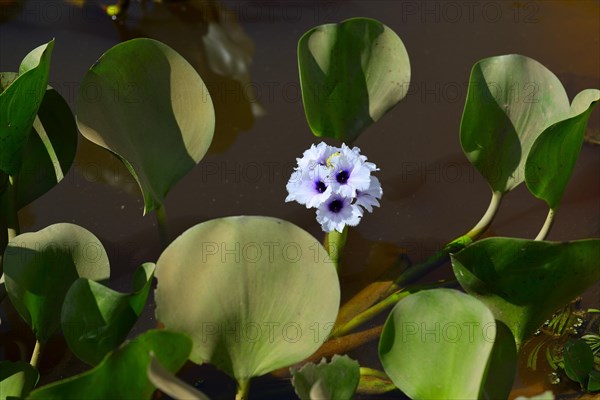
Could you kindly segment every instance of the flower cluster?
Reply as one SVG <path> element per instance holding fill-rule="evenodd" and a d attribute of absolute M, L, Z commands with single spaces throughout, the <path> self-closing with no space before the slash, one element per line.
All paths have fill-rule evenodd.
<path fill-rule="evenodd" d="M 297 159 L 297 165 L 286 187 L 289 194 L 285 202 L 295 201 L 309 208 L 316 208 L 317 220 L 322 226 L 323 231 L 328 232 L 335 230 L 341 233 L 346 225 L 355 226 L 359 223 L 365 210 L 371 212 L 374 206 L 378 206 L 383 193 L 379 180 L 370 173 L 378 170 L 375 164 L 367 161 L 367 157 L 360 154 L 360 149 L 356 147 L 351 148 L 343 144 L 341 148 L 330 146 L 322 142 L 305 151 L 302 157 Z"/>

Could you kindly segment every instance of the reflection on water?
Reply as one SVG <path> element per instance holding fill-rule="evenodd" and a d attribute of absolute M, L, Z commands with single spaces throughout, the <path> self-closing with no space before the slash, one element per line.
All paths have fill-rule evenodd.
<path fill-rule="evenodd" d="M 222 153 L 233 143 L 240 132 L 249 130 L 253 125 L 255 117 L 263 115 L 263 109 L 255 100 L 254 86 L 251 81 L 249 72 L 254 52 L 254 43 L 241 27 L 235 15 L 216 1 L 192 0 L 183 2 L 148 3 L 136 10 L 134 6 L 129 7 L 128 12 L 116 21 L 115 26 L 123 41 L 138 37 L 147 37 L 162 41 L 176 50 L 194 66 L 206 84 L 213 100 L 216 116 L 216 128 L 214 138 L 209 153 Z"/>
<path fill-rule="evenodd" d="M 189 61 L 202 77 L 211 95 L 215 110 L 216 126 L 213 140 L 207 154 L 224 152 L 234 143 L 238 134 L 252 128 L 255 118 L 265 114 L 261 105 L 257 102 L 249 72 L 255 45 L 239 24 L 235 15 L 217 2 L 202 0 L 200 1 L 170 2 L 166 3 L 146 2 L 132 4 L 115 21 L 114 25 L 122 41 L 140 37 L 147 37 L 162 41 L 173 48 Z M 140 192 L 135 181 L 125 167 L 114 155 L 83 140 L 77 154 L 76 169 L 81 174 L 93 173 L 97 175 L 97 181 L 117 187 L 129 193 L 137 196 Z M 84 2 L 77 2 L 81 7 Z"/>

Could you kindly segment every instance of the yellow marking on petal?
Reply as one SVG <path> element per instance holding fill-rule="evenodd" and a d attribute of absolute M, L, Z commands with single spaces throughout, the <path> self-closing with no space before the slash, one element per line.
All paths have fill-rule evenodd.
<path fill-rule="evenodd" d="M 331 163 L 332 158 L 333 158 L 340 155 L 342 153 L 338 152 L 334 152 L 331 156 L 330 155 L 326 161 L 327 168 L 328 167 L 333 167 L 333 165 Z"/>

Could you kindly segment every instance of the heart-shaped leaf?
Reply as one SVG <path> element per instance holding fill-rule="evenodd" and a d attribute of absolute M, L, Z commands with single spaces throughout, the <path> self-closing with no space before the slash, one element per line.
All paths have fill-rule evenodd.
<path fill-rule="evenodd" d="M 385 371 L 397 387 L 412 399 L 474 399 L 479 398 L 484 383 L 485 373 L 492 351 L 496 334 L 496 324 L 491 311 L 480 301 L 459 291 L 450 289 L 433 289 L 415 293 L 400 301 L 391 312 L 385 324 L 379 344 L 379 356 Z"/>
<path fill-rule="evenodd" d="M 16 193 L 16 209 L 22 208 L 45 193 L 61 181 L 73 162 L 77 146 L 77 127 L 72 113 L 69 106 L 60 94 L 51 87 L 47 87 L 46 91 L 24 148 L 21 164 L 18 171 L 15 175 L 17 184 Z M 0 73 L 0 88 L 4 89 L 17 79 L 18 73 Z M 0 197 L 8 179 L 4 173 L 0 173 Z"/>
<path fill-rule="evenodd" d="M 190 359 L 197 363 L 209 362 L 237 379 L 240 386 L 251 378 L 299 362 L 317 350 L 330 333 L 339 308 L 340 292 L 336 270 L 322 245 L 305 231 L 286 221 L 267 217 L 244 216 L 216 219 L 192 227 L 175 240 L 162 254 L 157 263 L 156 276 L 158 284 L 155 294 L 157 319 L 169 329 L 189 334 L 195 343 Z"/>
<path fill-rule="evenodd" d="M 360 377 L 360 367 L 358 363 L 346 355 L 343 356 L 335 355 L 328 364 L 324 358 L 319 364 L 309 363 L 298 370 L 292 369 L 292 381 L 296 394 L 303 400 L 331 399 L 342 400 L 348 400 L 352 399 L 359 383 Z M 314 390 L 318 390 L 322 396 L 312 396 Z"/>
<path fill-rule="evenodd" d="M 35 118 L 45 93 L 48 82 L 51 55 L 54 44 L 54 39 L 46 44 L 40 46 L 33 50 L 22 60 L 17 78 L 7 87 L 3 81 L 0 97 L 0 143 L 0 169 L 9 175 L 16 175 L 20 167 L 24 149 Z"/>
<path fill-rule="evenodd" d="M 369 126 L 404 98 L 408 90 L 410 78 L 410 66 L 407 51 L 399 37 L 388 27 L 376 20 L 365 18 L 353 18 L 337 24 L 326 24 L 311 29 L 302 36 L 298 44 L 298 60 L 303 102 L 308 123 L 315 136 L 333 137 L 348 143 L 353 141 Z"/>
<path fill-rule="evenodd" d="M 84 137 L 118 155 L 136 179 L 143 194 L 146 213 L 161 206 L 170 188 L 203 158 L 211 142 L 214 130 L 215 120 L 213 105 L 208 90 L 199 75 L 185 59 L 165 44 L 152 39 L 140 38 L 121 43 L 108 50 L 90 69 L 84 77 L 77 101 L 77 124 Z"/>
<path fill-rule="evenodd" d="M 484 59 L 474 65 L 471 72 L 466 102 L 460 128 L 460 139 L 463 150 L 469 160 L 485 178 L 494 192 L 506 193 L 524 181 L 525 163 L 530 150 L 537 137 L 550 125 L 568 117 L 570 108 L 567 95 L 561 83 L 555 75 L 540 63 L 530 58 L 518 55 L 505 55 Z"/>
<path fill-rule="evenodd" d="M 105 250 L 97 237 L 85 229 L 76 225 L 65 223 L 59 223 L 33 233 L 26 233 L 19 235 L 9 242 L 3 258 L 6 287 L 10 300 L 24 320 L 31 326 L 38 341 L 45 342 L 55 333 L 60 330 L 60 313 L 66 293 L 73 282 L 81 277 L 96 280 L 108 279 L 110 273 L 108 260 Z"/>
<path fill-rule="evenodd" d="M 174 372 L 180 369 L 186 361 L 192 346 L 191 340 L 184 335 L 164 330 L 150 330 L 132 340 L 108 355 L 101 363 L 91 370 L 67 379 L 47 385 L 32 392 L 28 399 L 34 400 L 85 399 L 93 400 L 118 399 L 150 399 L 155 388 L 147 376 L 147 370 L 150 363 L 151 351 L 168 371 Z"/>
<path fill-rule="evenodd" d="M 532 194 L 546 202 L 551 209 L 557 209 L 579 155 L 583 142 L 587 123 L 594 106 L 600 99 L 600 91 L 595 89 L 589 89 L 581 92 L 575 97 L 571 106 L 570 117 L 550 126 L 537 138 L 531 149 L 525 165 L 525 176 L 526 184 Z"/>
<path fill-rule="evenodd" d="M 16 362 L 6 361 L 0 361 L 0 400 L 5 400 L 9 398 L 25 398 L 28 394 L 35 386 L 39 378 L 39 373 L 34 367 L 27 363 L 20 361 Z"/>
<path fill-rule="evenodd" d="M 85 278 L 81 278 L 74 282 L 67 293 L 62 307 L 61 324 L 65 338 L 70 348 L 77 357 L 91 365 L 95 365 L 101 361 L 107 353 L 113 350 L 125 340 L 129 332 L 142 313 L 151 285 L 155 267 L 154 263 L 145 263 L 136 270 L 134 281 L 134 293 L 124 294 L 112 290 L 101 284 Z"/>
<path fill-rule="evenodd" d="M 580 294 L 600 278 L 600 239 L 592 239 L 559 243 L 495 237 L 479 241 L 452 256 L 454 272 L 461 286 L 469 293 L 478 298 L 490 308 L 497 319 L 506 324 L 513 334 L 518 347 L 537 330 L 544 321 L 551 316 L 553 312 Z"/>
<path fill-rule="evenodd" d="M 589 374 L 592 370 L 594 365 L 594 356 L 592 351 L 588 344 L 583 340 L 579 339 L 569 340 L 565 345 L 563 355 L 565 372 L 570 379 L 581 384 L 583 387 L 588 379 Z"/>

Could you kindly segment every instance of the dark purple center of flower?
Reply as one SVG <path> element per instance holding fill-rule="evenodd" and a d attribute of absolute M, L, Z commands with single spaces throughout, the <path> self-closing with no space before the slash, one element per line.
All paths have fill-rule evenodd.
<path fill-rule="evenodd" d="M 334 213 L 338 213 L 342 210 L 343 206 L 344 205 L 342 200 L 340 200 L 336 199 L 329 203 L 328 207 L 330 211 Z"/>
<path fill-rule="evenodd" d="M 315 189 L 320 193 L 324 193 L 327 188 L 325 184 L 321 181 L 320 180 L 315 183 Z"/>
<path fill-rule="evenodd" d="M 346 184 L 348 180 L 349 176 L 349 175 L 348 171 L 344 170 L 341 171 L 337 173 L 339 174 L 336 175 L 336 179 L 338 183 L 342 184 Z"/>

